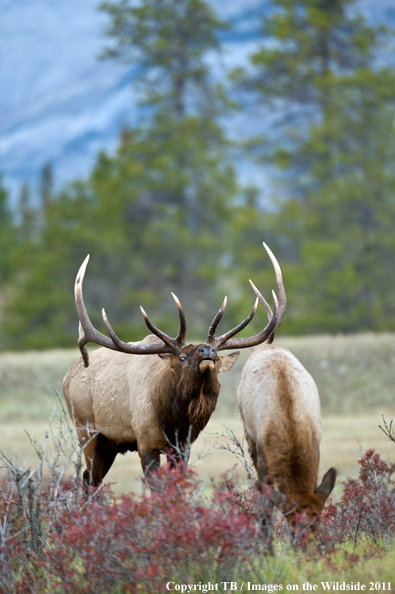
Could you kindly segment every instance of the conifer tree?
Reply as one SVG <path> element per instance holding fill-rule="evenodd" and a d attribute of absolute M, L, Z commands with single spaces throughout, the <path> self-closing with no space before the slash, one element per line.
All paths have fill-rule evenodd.
<path fill-rule="evenodd" d="M 1 176 L 0 177 L 0 283 L 3 285 L 8 279 L 10 272 L 10 254 L 15 238 L 15 228 L 12 214 L 8 204 L 8 193 L 2 183 Z M 4 287 L 0 287 L 1 292 Z"/>
<path fill-rule="evenodd" d="M 226 25 L 217 19 L 208 4 L 200 0 L 145 0 L 136 6 L 127 0 L 107 2 L 100 6 L 111 18 L 107 33 L 114 42 L 102 56 L 133 64 L 138 72 L 136 81 L 141 104 L 147 107 L 147 116 L 135 129 L 126 134 L 116 157 L 107 161 L 107 168 L 98 167 L 92 179 L 104 209 L 106 200 L 103 189 L 106 185 L 105 172 L 111 170 L 112 182 L 115 174 L 119 176 L 118 185 L 130 188 L 128 192 L 120 189 L 123 199 L 120 216 L 130 229 L 129 235 L 135 238 L 133 249 L 134 258 L 145 257 L 152 263 L 150 267 L 162 294 L 171 290 L 179 292 L 194 325 L 200 329 L 202 323 L 218 305 L 217 280 L 220 275 L 219 259 L 226 248 L 226 229 L 236 188 L 235 177 L 228 155 L 229 145 L 217 118 L 229 108 L 229 103 L 221 86 L 214 80 L 206 55 L 218 49 L 218 32 Z M 152 281 L 133 275 L 130 262 L 126 264 L 137 285 L 152 286 Z M 205 297 L 197 302 L 196 295 L 204 293 Z"/>
<path fill-rule="evenodd" d="M 21 217 L 21 222 L 19 230 L 20 241 L 26 241 L 32 238 L 34 234 L 36 221 L 36 216 L 31 204 L 31 194 L 30 187 L 28 182 L 24 182 L 20 188 L 19 201 L 19 210 Z"/>
<path fill-rule="evenodd" d="M 46 163 L 41 169 L 40 184 L 40 188 L 41 206 L 43 214 L 44 221 L 48 222 L 50 215 L 51 206 L 54 200 L 54 189 L 53 168 L 51 163 Z"/>
<path fill-rule="evenodd" d="M 141 103 L 145 106 L 144 116 L 135 128 L 122 131 L 119 148 L 113 156 L 100 152 L 89 178 L 65 188 L 54 201 L 49 169 L 43 170 L 42 199 L 51 223 L 42 225 L 33 245 L 19 251 L 17 268 L 19 272 L 14 278 L 14 298 L 8 301 L 5 331 L 8 348 L 36 348 L 75 344 L 78 334 L 73 292 L 75 275 L 87 253 L 92 253 L 83 293 L 92 319 L 98 327 L 102 327 L 101 308 L 106 308 L 116 331 L 127 340 L 138 340 L 148 333 L 139 309 L 141 303 L 148 309 L 151 318 L 167 332 L 174 333 L 178 317 L 169 291 L 174 291 L 182 301 L 187 316 L 189 336 L 206 331 L 223 298 L 218 289 L 223 254 L 227 247 L 226 228 L 236 187 L 234 172 L 228 157 L 228 142 L 217 119 L 228 106 L 222 90 L 212 77 L 207 55 L 218 48 L 217 32 L 223 26 L 202 0 L 144 0 L 135 7 L 127 0 L 103 4 L 102 9 L 109 17 L 108 33 L 113 45 L 105 53 L 108 58 L 130 62 L 136 71 Z"/>
<path fill-rule="evenodd" d="M 4 343 L 4 334 L 3 330 L 4 318 L 4 306 L 9 290 L 9 281 L 11 276 L 13 251 L 16 243 L 16 232 L 15 225 L 12 213 L 8 203 L 8 193 L 2 182 L 0 175 L 0 349 Z"/>
<path fill-rule="evenodd" d="M 369 27 L 358 13 L 355 0 L 274 0 L 275 12 L 264 19 L 263 32 L 271 40 L 252 56 L 253 75 L 242 75 L 243 85 L 277 114 L 280 132 L 270 138 L 261 153 L 262 158 L 277 165 L 282 183 L 276 214 L 269 217 L 277 238 L 287 283 L 290 307 L 285 324 L 287 330 L 305 332 L 373 330 L 394 327 L 395 311 L 395 290 L 387 271 L 392 269 L 395 244 L 390 228 L 395 224 L 395 176 L 392 165 L 395 146 L 394 122 L 395 70 L 378 63 L 377 57 L 391 38 L 390 31 Z"/>

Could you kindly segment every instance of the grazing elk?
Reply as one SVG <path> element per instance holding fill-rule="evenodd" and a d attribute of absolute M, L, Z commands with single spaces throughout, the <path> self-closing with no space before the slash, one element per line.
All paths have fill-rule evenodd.
<path fill-rule="evenodd" d="M 243 369 L 237 393 L 238 405 L 244 426 L 245 436 L 253 463 L 258 475 L 258 489 L 263 480 L 274 486 L 272 504 L 283 506 L 285 502 L 296 505 L 286 518 L 292 523 L 295 518 L 295 513 L 305 510 L 311 519 L 320 515 L 326 501 L 334 487 L 337 471 L 331 467 L 324 476 L 321 484 L 317 487 L 320 454 L 319 447 L 321 436 L 320 401 L 317 387 L 312 377 L 299 361 L 287 349 L 269 344 L 254 349 Z M 270 526 L 269 518 L 266 526 Z"/>
<path fill-rule="evenodd" d="M 220 387 L 218 374 L 231 368 L 240 353 L 218 355 L 221 350 L 251 347 L 267 340 L 275 330 L 285 313 L 286 299 L 279 265 L 269 248 L 263 244 L 274 266 L 278 296 L 273 292 L 274 312 L 265 329 L 256 335 L 248 338 L 232 338 L 245 327 L 255 314 L 259 299 L 266 303 L 255 286 L 251 284 L 257 296 L 253 309 L 244 321 L 223 335 L 216 337 L 215 332 L 226 308 L 226 298 L 211 324 L 204 344 L 185 344 L 186 322 L 181 304 L 173 293 L 179 316 L 179 330 L 176 338 L 171 338 L 152 325 L 145 311 L 141 308 L 146 324 L 153 334 L 136 343 L 124 343 L 116 336 L 103 309 L 103 318 L 109 337 L 96 330 L 90 321 L 83 300 L 82 285 L 89 256 L 85 260 L 78 273 L 75 285 L 76 306 L 80 322 L 80 337 L 78 343 L 83 357 L 69 370 L 64 380 L 63 389 L 70 414 L 76 426 L 87 467 L 84 473 L 85 492 L 90 485 L 97 486 L 110 469 L 117 454 L 138 450 L 144 474 L 156 470 L 160 463 L 160 454 L 169 450 L 169 444 L 178 444 L 178 457 L 187 458 L 187 445 L 195 440 L 206 425 L 216 405 Z M 105 347 L 94 351 L 89 357 L 85 344 L 90 341 Z"/>

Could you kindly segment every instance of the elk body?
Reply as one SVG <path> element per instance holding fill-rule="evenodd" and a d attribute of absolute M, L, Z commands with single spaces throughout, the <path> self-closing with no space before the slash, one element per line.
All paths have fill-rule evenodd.
<path fill-rule="evenodd" d="M 251 457 L 260 481 L 268 482 L 276 488 L 274 502 L 286 499 L 291 504 L 295 503 L 296 509 L 286 517 L 292 522 L 296 512 L 306 509 L 310 517 L 319 516 L 335 484 L 336 472 L 334 468 L 329 469 L 317 487 L 320 455 L 319 447 L 321 438 L 320 400 L 317 387 L 312 377 L 299 361 L 286 348 L 268 344 L 255 348 L 243 368 L 237 396 L 239 409 L 244 426 L 245 436 Z"/>
<path fill-rule="evenodd" d="M 129 451 L 138 451 L 144 473 L 155 471 L 160 463 L 160 453 L 169 452 L 169 444 L 177 444 L 176 457 L 167 455 L 172 464 L 181 457 L 186 461 L 189 442 L 193 442 L 206 425 L 215 408 L 220 388 L 218 374 L 231 368 L 240 353 L 220 355 L 220 350 L 250 347 L 268 340 L 282 321 L 286 307 L 286 301 L 280 268 L 273 254 L 264 244 L 274 266 L 278 296 L 273 292 L 274 304 L 273 315 L 264 330 L 250 338 L 232 338 L 249 323 L 256 311 L 258 300 L 268 306 L 255 286 L 251 283 L 257 297 L 254 307 L 245 320 L 222 336 L 216 337 L 215 332 L 225 310 L 226 298 L 211 324 L 204 344 L 185 344 L 186 322 L 181 303 L 173 294 L 179 313 L 179 330 L 176 338 L 171 338 L 152 325 L 146 313 L 141 307 L 146 324 L 153 334 L 136 343 L 125 343 L 116 336 L 103 309 L 103 317 L 109 336 L 100 333 L 91 324 L 83 301 L 82 286 L 88 259 L 84 262 L 77 276 L 75 287 L 76 304 L 80 322 L 79 346 L 83 357 L 69 370 L 64 380 L 63 389 L 69 412 L 75 424 L 84 453 L 87 468 L 84 473 L 84 486 L 98 486 L 111 467 L 117 454 Z M 85 345 L 89 340 L 104 347 L 88 355 Z"/>

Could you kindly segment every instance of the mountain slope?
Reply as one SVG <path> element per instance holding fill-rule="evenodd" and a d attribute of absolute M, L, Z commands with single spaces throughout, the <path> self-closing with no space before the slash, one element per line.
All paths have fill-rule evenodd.
<path fill-rule="evenodd" d="M 55 180 L 58 187 L 75 178 L 87 174 L 98 151 L 103 148 L 112 152 L 117 145 L 120 129 L 138 119 L 139 111 L 133 86 L 133 67 L 120 66 L 111 61 L 100 61 L 96 59 L 106 42 L 103 32 L 107 16 L 97 10 L 98 0 L 68 0 L 67 4 L 48 0 L 0 0 L 0 114 L 0 169 L 14 205 L 21 183 L 28 180 L 34 193 L 38 188 L 40 168 L 49 161 L 54 166 Z M 270 0 L 230 0 L 225 4 L 220 0 L 211 0 L 211 4 L 221 17 L 230 19 L 232 27 L 223 37 L 223 48 L 220 58 L 215 60 L 218 77 L 229 66 L 246 62 L 248 55 L 257 45 L 260 14 L 270 9 Z M 379 3 L 367 0 L 360 3 L 370 22 L 395 21 L 395 7 L 392 0 L 383 0 Z M 232 120 L 233 133 L 237 134 L 255 125 L 243 116 Z M 253 175 L 253 170 L 245 169 L 244 178 Z"/>

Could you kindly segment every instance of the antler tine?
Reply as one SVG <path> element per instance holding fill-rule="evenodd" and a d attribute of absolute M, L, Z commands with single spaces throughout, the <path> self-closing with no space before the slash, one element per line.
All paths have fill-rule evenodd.
<path fill-rule="evenodd" d="M 79 338 L 78 343 L 84 362 L 85 367 L 89 367 L 89 356 L 85 345 L 91 341 L 102 345 L 114 350 L 115 347 L 110 338 L 107 337 L 96 330 L 92 324 L 87 313 L 83 298 L 82 287 L 87 265 L 89 261 L 90 255 L 88 255 L 85 259 L 78 272 L 75 283 L 75 299 L 77 311 L 79 319 Z"/>
<path fill-rule="evenodd" d="M 262 303 L 265 309 L 267 314 L 268 320 L 270 320 L 273 314 L 272 310 L 270 306 L 264 298 L 260 292 L 251 280 L 249 280 L 249 282 L 255 293 L 260 302 Z"/>
<path fill-rule="evenodd" d="M 227 341 L 247 326 L 254 316 L 256 312 L 258 305 L 258 298 L 256 298 L 254 305 L 250 313 L 242 322 L 232 329 L 226 333 L 215 339 L 216 348 L 220 350 L 221 345 L 225 344 Z"/>
<path fill-rule="evenodd" d="M 104 308 L 103 307 L 102 312 L 103 321 L 109 334 L 112 341 L 117 349 L 123 352 L 127 349 L 129 345 L 119 339 L 109 322 Z"/>
<path fill-rule="evenodd" d="M 89 254 L 81 266 L 78 272 L 75 283 L 75 299 L 77 311 L 79 319 L 79 338 L 78 343 L 84 362 L 85 367 L 89 367 L 89 356 L 85 345 L 89 342 L 93 342 L 101 346 L 114 350 L 130 354 L 143 354 L 178 353 L 180 346 L 177 342 L 177 339 L 171 339 L 159 331 L 154 333 L 164 342 L 155 344 L 125 343 L 119 339 L 112 328 L 107 318 L 105 311 L 103 309 L 103 319 L 110 336 L 106 336 L 95 329 L 90 320 L 84 303 L 82 289 L 83 282 L 89 258 Z M 179 309 L 180 325 L 179 336 L 185 329 L 185 316 Z"/>
<path fill-rule="evenodd" d="M 109 322 L 104 307 L 102 311 L 103 320 L 109 334 L 117 350 L 127 353 L 136 354 L 146 354 L 140 350 L 147 347 L 144 345 L 133 345 L 133 343 L 126 343 L 120 339 L 116 334 Z M 176 353 L 178 350 L 173 343 L 169 343 L 164 340 L 162 341 L 166 343 L 163 345 L 154 345 L 155 350 L 147 353 L 148 354 L 152 354 L 166 352 Z M 146 315 L 143 309 L 141 308 L 145 315 Z M 154 328 L 152 325 L 151 323 L 151 327 Z M 161 337 L 158 335 L 159 339 Z"/>
<path fill-rule="evenodd" d="M 276 294 L 273 289 L 272 291 L 273 303 L 274 303 L 273 308 L 273 317 L 277 318 L 278 316 L 279 308 L 279 304 L 278 299 Z"/>
<path fill-rule="evenodd" d="M 167 345 L 171 348 L 171 352 L 177 353 L 181 345 L 178 342 L 178 335 L 175 339 L 170 337 L 166 334 L 153 325 L 149 319 L 149 317 L 141 305 L 140 309 L 143 316 L 146 324 L 150 331 L 163 341 Z"/>
<path fill-rule="evenodd" d="M 178 310 L 179 318 L 179 330 L 176 339 L 177 344 L 181 346 L 185 343 L 186 329 L 186 320 L 184 312 L 180 301 L 173 292 L 171 294 L 176 304 Z"/>
<path fill-rule="evenodd" d="M 85 337 L 81 322 L 79 322 L 79 337 L 78 344 L 84 362 L 84 366 L 87 367 L 89 366 L 89 354 L 86 345 Z"/>
<path fill-rule="evenodd" d="M 286 308 L 286 297 L 282 279 L 281 269 L 274 255 L 265 243 L 263 244 L 270 258 L 275 272 L 276 284 L 279 297 L 278 301 L 276 295 L 272 290 L 274 303 L 273 312 L 253 283 L 250 281 L 253 289 L 257 296 L 257 299 L 263 303 L 269 318 L 267 326 L 258 334 L 254 336 L 246 338 L 231 338 L 237 333 L 231 333 L 230 337 L 223 340 L 224 336 L 216 340 L 216 344 L 217 350 L 252 347 L 262 343 L 271 338 L 274 332 L 281 323 L 285 314 Z"/>
<path fill-rule="evenodd" d="M 250 283 L 260 302 L 264 305 L 267 315 L 269 321 L 271 320 L 273 313 L 271 309 L 269 304 L 267 302 L 263 297 L 260 292 L 251 280 L 249 280 Z M 273 331 L 269 338 L 268 337 L 267 342 L 268 344 L 272 344 L 275 337 L 275 331 Z M 275 296 L 274 292 L 273 293 Z"/>
<path fill-rule="evenodd" d="M 275 330 L 279 328 L 284 318 L 286 312 L 287 304 L 287 300 L 284 286 L 282 278 L 282 274 L 281 269 L 273 253 L 264 241 L 263 245 L 267 252 L 270 258 L 274 268 L 278 297 L 278 303 L 279 305 L 277 322 L 276 325 Z"/>
<path fill-rule="evenodd" d="M 214 341 L 214 340 L 216 329 L 223 316 L 227 303 L 227 296 L 225 296 L 224 300 L 219 310 L 212 321 L 209 328 L 208 334 L 206 339 L 206 343 L 211 345 Z"/>
<path fill-rule="evenodd" d="M 278 313 L 278 302 L 276 294 L 272 290 L 274 304 L 273 305 L 273 315 L 271 319 L 268 323 L 266 327 L 259 333 L 251 337 L 245 338 L 233 338 L 231 337 L 224 341 L 221 340 L 221 343 L 217 345 L 217 350 L 231 349 L 240 348 L 245 348 L 255 346 L 264 342 L 270 337 L 273 332 Z M 256 304 L 258 301 L 257 297 Z"/>

